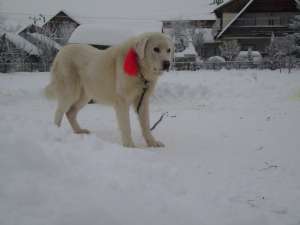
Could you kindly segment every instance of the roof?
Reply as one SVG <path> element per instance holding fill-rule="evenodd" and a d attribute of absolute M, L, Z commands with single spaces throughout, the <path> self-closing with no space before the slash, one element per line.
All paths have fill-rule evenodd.
<path fill-rule="evenodd" d="M 213 10 L 216 11 L 222 8 L 228 4 L 236 0 L 228 0 L 219 5 Z"/>
<path fill-rule="evenodd" d="M 171 15 L 162 17 L 161 20 L 164 21 L 176 21 L 180 20 L 189 21 L 195 21 L 199 20 L 208 21 L 215 21 L 216 19 L 216 17 L 214 13 L 210 11 L 212 10 L 208 8 L 207 10 L 209 11 L 205 12 L 195 13 L 180 15 L 182 14 L 175 15 Z"/>
<path fill-rule="evenodd" d="M 176 12 L 164 12 L 163 16 L 159 18 L 163 21 L 167 21 L 186 20 L 216 20 L 216 17 L 214 13 L 214 9 L 216 5 L 211 4 L 211 0 L 198 0 L 198 2 L 199 6 L 196 8 L 188 9 L 188 7 L 184 9 L 182 9 Z"/>
<path fill-rule="evenodd" d="M 18 48 L 23 50 L 29 54 L 30 55 L 34 55 L 39 56 L 40 54 L 40 52 L 38 48 L 34 45 L 22 37 L 13 33 L 5 32 L 1 32 L 1 29 L 0 31 L 0 36 L 5 35 L 8 40 L 12 43 Z"/>
<path fill-rule="evenodd" d="M 42 34 L 36 33 L 28 33 L 32 38 L 36 39 L 41 42 L 58 50 L 62 48 L 63 47 L 56 42 L 48 37 Z"/>
<path fill-rule="evenodd" d="M 54 18 L 59 14 L 61 13 L 65 14 L 71 19 L 77 23 L 79 24 L 83 23 L 77 18 L 80 16 L 77 17 L 71 13 L 66 11 L 67 10 L 59 10 L 56 14 L 52 16 L 45 21 L 42 26 L 46 24 Z"/>
<path fill-rule="evenodd" d="M 248 7 L 252 4 L 254 0 L 249 0 L 249 1 L 236 16 L 227 24 L 217 36 L 217 38 L 220 38 L 229 27 L 235 22 Z M 229 2 L 233 1 L 235 0 L 232 0 Z"/>
<path fill-rule="evenodd" d="M 140 21 L 117 21 L 119 22 L 114 21 L 115 23 L 110 22 L 109 25 L 105 24 L 85 24 L 78 26 L 72 34 L 69 40 L 69 43 L 80 43 L 109 46 L 118 44 L 124 41 L 133 36 L 135 36 L 145 32 L 161 32 L 162 28 L 162 23 L 152 22 L 154 23 L 147 23 Z"/>
<path fill-rule="evenodd" d="M 38 28 L 42 29 L 40 25 L 29 23 L 25 25 L 24 25 L 14 33 L 19 34 L 28 28 L 30 28 L 32 26 L 36 27 L 38 30 Z"/>

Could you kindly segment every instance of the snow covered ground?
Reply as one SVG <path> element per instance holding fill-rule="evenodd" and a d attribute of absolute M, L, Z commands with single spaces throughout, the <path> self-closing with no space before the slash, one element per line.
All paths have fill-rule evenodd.
<path fill-rule="evenodd" d="M 120 144 L 114 113 L 110 108 L 97 105 L 90 105 L 84 109 L 79 116 L 82 126 L 91 129 L 93 133 L 89 136 L 72 134 L 69 124 L 65 120 L 61 129 L 56 128 L 52 122 L 55 103 L 47 100 L 42 96 L 42 89 L 48 81 L 49 73 L 32 73 L 0 74 L 0 225 L 154 225 L 300 225 L 300 79 L 299 70 L 290 74 L 271 71 L 225 71 L 173 72 L 165 75 L 160 81 L 152 101 L 151 115 L 153 123 L 164 112 L 168 111 L 172 117 L 165 118 L 154 132 L 155 136 L 165 143 L 167 147 L 160 149 L 146 148 L 133 112 L 132 117 L 134 140 L 140 148 L 134 149 L 123 148 Z"/>

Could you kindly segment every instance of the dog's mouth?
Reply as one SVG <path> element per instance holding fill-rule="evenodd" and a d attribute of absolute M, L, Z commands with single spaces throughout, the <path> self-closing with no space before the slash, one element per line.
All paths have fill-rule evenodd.
<path fill-rule="evenodd" d="M 158 75 L 161 75 L 165 72 L 169 72 L 170 70 L 170 68 L 154 68 L 154 73 Z"/>
<path fill-rule="evenodd" d="M 154 68 L 154 74 L 158 76 L 161 76 L 165 71 L 166 70 Z"/>

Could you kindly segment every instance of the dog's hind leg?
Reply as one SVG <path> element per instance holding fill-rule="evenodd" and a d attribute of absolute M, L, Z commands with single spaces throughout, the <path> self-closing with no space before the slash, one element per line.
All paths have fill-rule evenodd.
<path fill-rule="evenodd" d="M 90 131 L 86 129 L 82 129 L 78 123 L 77 118 L 77 116 L 78 112 L 91 100 L 85 94 L 83 90 L 82 89 L 80 96 L 80 97 L 69 109 L 66 113 L 66 115 L 71 126 L 74 132 L 75 133 L 79 134 L 83 133 L 88 134 L 90 133 Z"/>
<path fill-rule="evenodd" d="M 70 108 L 72 104 L 73 103 L 68 103 L 68 102 L 64 100 L 60 100 L 59 98 L 57 108 L 55 113 L 54 122 L 59 128 L 61 125 L 62 120 L 64 115 Z"/>

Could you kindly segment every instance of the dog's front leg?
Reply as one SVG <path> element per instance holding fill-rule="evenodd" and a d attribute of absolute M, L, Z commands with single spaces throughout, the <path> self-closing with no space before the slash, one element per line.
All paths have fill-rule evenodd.
<path fill-rule="evenodd" d="M 130 122 L 129 111 L 129 105 L 126 101 L 125 99 L 120 99 L 122 98 L 118 99 L 115 105 L 115 109 L 119 127 L 121 134 L 122 142 L 125 147 L 130 147 L 134 148 L 135 146 L 132 139 L 131 132 Z"/>
<path fill-rule="evenodd" d="M 146 95 L 141 104 L 138 114 L 140 124 L 142 131 L 142 133 L 148 146 L 151 147 L 164 147 L 164 144 L 161 142 L 156 140 L 151 133 L 150 129 L 149 114 L 149 96 Z M 138 100 L 135 105 L 137 106 L 138 104 Z"/>

